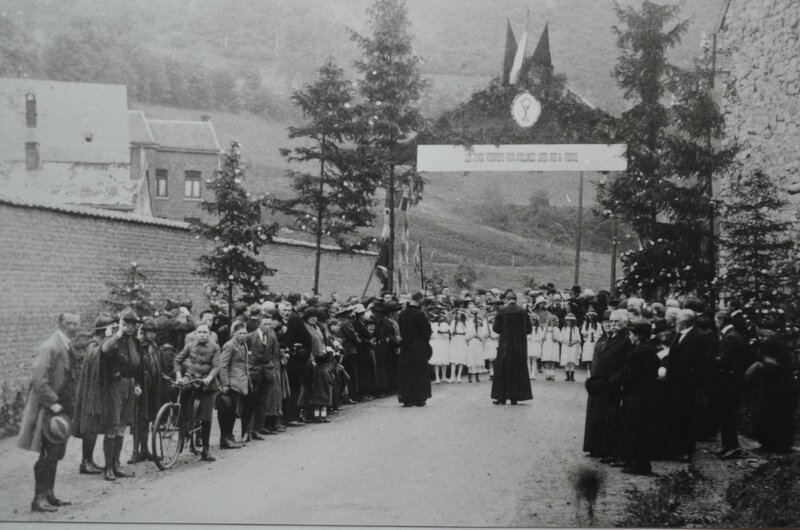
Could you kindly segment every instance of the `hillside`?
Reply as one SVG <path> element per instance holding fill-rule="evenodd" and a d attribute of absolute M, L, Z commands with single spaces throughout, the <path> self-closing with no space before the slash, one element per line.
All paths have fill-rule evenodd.
<path fill-rule="evenodd" d="M 566 287 L 573 279 L 574 249 L 571 245 L 560 245 L 546 239 L 530 239 L 496 229 L 479 223 L 471 213 L 472 208 L 483 201 L 489 193 L 499 192 L 502 199 L 508 204 L 526 204 L 530 196 L 540 189 L 547 189 L 553 205 L 575 203 L 577 195 L 577 176 L 570 174 L 477 174 L 428 174 L 424 200 L 410 212 L 410 238 L 412 242 L 421 241 L 424 251 L 425 266 L 429 271 L 437 267 L 449 272 L 458 262 L 466 261 L 485 273 L 484 286 L 503 285 L 520 285 L 531 276 L 540 281 L 554 281 Z M 253 194 L 271 193 L 279 196 L 289 194 L 289 182 L 283 173 L 288 166 L 279 154 L 278 148 L 293 145 L 286 137 L 287 123 L 266 120 L 250 115 L 180 109 L 136 103 L 131 103 L 132 108 L 143 110 L 150 118 L 197 119 L 204 114 L 210 117 L 222 146 L 227 146 L 234 138 L 241 144 L 244 161 L 248 169 L 247 186 Z M 609 279 L 609 255 L 584 253 L 582 264 L 582 277 L 587 285 L 607 287 Z M 587 177 L 584 199 L 588 208 L 594 204 L 594 190 Z M 285 236 L 304 239 L 303 233 L 283 231 Z M 379 217 L 377 226 L 381 226 L 383 217 Z"/>
<path fill-rule="evenodd" d="M 266 87 L 277 95 L 286 95 L 314 77 L 314 72 L 327 56 L 333 56 L 342 67 L 349 68 L 358 53 L 346 30 L 366 31 L 366 11 L 372 0 L 124 0 L 3 0 L 0 12 L 24 28 L 43 45 L 65 29 L 72 17 L 87 17 L 100 25 L 123 24 L 147 50 L 164 56 L 191 59 L 211 68 L 224 68 L 237 73 L 259 71 Z M 616 22 L 612 1 L 587 0 L 408 0 L 416 53 L 422 58 L 421 72 L 431 80 L 431 86 L 420 105 L 427 116 L 433 117 L 465 100 L 474 89 L 500 73 L 504 48 L 506 18 L 510 20 L 519 39 L 526 22 L 526 11 L 530 9 L 530 54 L 545 24 L 549 22 L 551 50 L 556 71 L 567 76 L 568 84 L 591 102 L 613 114 L 619 114 L 626 105 L 611 75 L 618 53 L 611 28 Z M 681 17 L 694 20 L 683 42 L 671 53 L 674 63 L 689 66 L 703 32 L 713 32 L 724 0 L 685 0 Z M 622 0 L 621 5 L 640 5 L 642 0 Z"/>

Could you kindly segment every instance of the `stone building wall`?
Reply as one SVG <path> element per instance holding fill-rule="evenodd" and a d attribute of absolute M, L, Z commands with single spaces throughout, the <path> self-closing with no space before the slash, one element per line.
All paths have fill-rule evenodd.
<path fill-rule="evenodd" d="M 123 214 L 83 208 L 34 205 L 0 197 L 0 331 L 0 390 L 5 382 L 14 390 L 27 384 L 33 348 L 55 330 L 57 314 L 67 311 L 80 313 L 84 330 L 88 328 L 102 308 L 102 301 L 108 298 L 107 282 L 121 282 L 131 263 L 135 261 L 147 276 L 146 285 L 157 306 L 162 307 L 166 298 L 191 299 L 197 311 L 208 306 L 202 285 L 205 280 L 192 274 L 205 243 L 190 233 L 186 223 L 150 218 L 139 218 L 135 221 Z M 284 242 L 265 246 L 262 251 L 265 262 L 279 271 L 266 282 L 274 292 L 300 291 L 309 293 L 313 284 L 314 245 Z M 375 254 L 346 255 L 329 250 L 323 253 L 320 289 L 323 296 L 335 291 L 343 295 L 361 295 L 375 259 Z M 378 282 L 372 281 L 373 290 L 379 289 Z"/>
<path fill-rule="evenodd" d="M 738 143 L 741 149 L 738 158 L 746 173 L 761 170 L 776 180 L 781 188 L 800 179 L 800 2 L 796 0 L 729 0 L 723 12 L 717 36 L 717 86 L 720 96 L 720 105 L 725 117 L 727 139 Z M 793 203 L 785 214 L 793 217 L 799 203 L 793 198 Z"/>

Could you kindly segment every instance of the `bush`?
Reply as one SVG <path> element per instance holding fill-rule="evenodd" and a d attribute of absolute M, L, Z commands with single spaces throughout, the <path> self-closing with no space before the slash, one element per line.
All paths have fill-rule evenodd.
<path fill-rule="evenodd" d="M 731 521 L 735 526 L 752 527 L 800 527 L 800 506 L 797 502 L 800 492 L 800 455 L 793 455 L 771 461 L 746 474 L 730 485 L 726 491 L 726 499 L 733 511 Z"/>
<path fill-rule="evenodd" d="M 25 404 L 26 394 L 22 387 L 16 390 L 12 389 L 6 380 L 2 387 L 2 392 L 0 395 L 0 439 L 16 435 L 19 432 L 22 414 Z"/>
<path fill-rule="evenodd" d="M 696 484 L 702 477 L 696 469 L 693 468 L 689 471 L 684 470 L 657 478 L 656 487 L 645 490 L 634 488 L 628 491 L 629 500 L 624 518 L 617 526 L 646 528 L 661 527 L 686 527 L 687 519 L 679 513 L 678 507 L 693 496 Z"/>

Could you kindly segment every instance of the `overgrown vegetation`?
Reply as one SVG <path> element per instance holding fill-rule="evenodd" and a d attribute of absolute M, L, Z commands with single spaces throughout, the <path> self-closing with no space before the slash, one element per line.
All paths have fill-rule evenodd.
<path fill-rule="evenodd" d="M 655 486 L 645 490 L 633 488 L 628 491 L 629 499 L 624 518 L 616 526 L 645 528 L 668 527 L 685 527 L 688 522 L 678 509 L 684 503 L 693 496 L 698 481 L 703 480 L 702 475 L 693 467 L 689 471 L 683 470 L 660 477 L 656 480 Z"/>
<path fill-rule="evenodd" d="M 10 436 L 16 435 L 19 431 L 22 413 L 24 408 L 26 395 L 22 387 L 17 389 L 12 389 L 8 381 L 4 381 L 2 387 L 0 394 L 0 439 Z"/>
<path fill-rule="evenodd" d="M 800 454 L 771 461 L 746 474 L 728 486 L 725 497 L 732 509 L 729 524 L 741 527 L 765 528 L 772 527 L 800 527 L 800 505 L 797 501 L 800 496 Z"/>

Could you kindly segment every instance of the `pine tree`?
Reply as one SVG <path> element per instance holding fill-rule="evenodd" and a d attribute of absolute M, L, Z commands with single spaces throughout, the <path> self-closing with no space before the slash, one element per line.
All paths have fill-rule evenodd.
<path fill-rule="evenodd" d="M 661 6 L 645 1 L 640 9 L 616 7 L 620 25 L 614 28 L 621 53 L 614 72 L 619 85 L 633 105 L 619 120 L 619 136 L 627 145 L 628 171 L 611 179 L 605 178 L 598 184 L 598 200 L 606 210 L 619 216 L 636 231 L 641 249 L 623 254 L 624 273 L 623 290 L 651 297 L 678 291 L 691 292 L 714 298 L 715 273 L 717 265 L 714 227 L 718 206 L 713 196 L 713 175 L 724 175 L 732 162 L 736 149 L 733 145 L 723 148 L 716 147 L 723 134 L 723 118 L 712 97 L 713 71 L 712 49 L 705 44 L 693 70 L 682 70 L 668 63 L 666 52 L 679 43 L 688 26 L 688 21 L 672 22 L 679 12 L 680 5 Z M 673 104 L 664 104 L 669 97 Z"/>
<path fill-rule="evenodd" d="M 725 288 L 733 295 L 740 296 L 745 303 L 745 308 L 759 324 L 776 317 L 776 313 L 784 313 L 787 304 L 797 291 L 797 269 L 794 262 L 794 242 L 788 232 L 794 223 L 780 218 L 788 202 L 778 196 L 778 190 L 772 179 L 760 170 L 748 175 L 741 175 L 731 180 L 729 189 L 725 193 L 725 204 L 722 211 L 722 247 L 726 255 L 725 264 L 726 270 L 722 277 Z"/>
<path fill-rule="evenodd" d="M 397 190 L 411 189 L 412 203 L 420 199 L 423 188 L 423 180 L 416 170 L 415 152 L 410 142 L 425 125 L 417 106 L 426 84 L 419 71 L 419 59 L 413 51 L 407 7 L 403 0 L 377 0 L 367 12 L 372 35 L 368 38 L 352 31 L 351 36 L 361 50 L 363 57 L 355 62 L 355 69 L 364 76 L 357 86 L 363 99 L 355 111 L 363 128 L 360 141 L 367 151 L 365 156 L 372 172 L 380 177 L 381 186 L 386 190 L 390 232 L 388 242 L 389 255 L 387 281 L 389 287 L 393 287 L 395 239 L 395 197 Z"/>
<path fill-rule="evenodd" d="M 129 267 L 125 274 L 125 280 L 120 282 L 107 282 L 110 292 L 110 298 L 103 303 L 116 315 L 126 308 L 132 308 L 140 317 L 152 315 L 155 309 L 150 294 L 145 285 L 147 277 L 141 270 L 136 262 L 131 262 Z"/>
<path fill-rule="evenodd" d="M 350 83 L 345 80 L 342 69 L 330 58 L 320 69 L 317 82 L 293 93 L 292 99 L 308 121 L 304 126 L 289 128 L 289 138 L 305 138 L 312 141 L 306 145 L 282 152 L 292 162 L 319 164 L 319 172 L 288 171 L 296 197 L 283 200 L 271 198 L 265 203 L 278 211 L 295 217 L 295 227 L 302 231 L 314 234 L 316 251 L 313 285 L 314 293 L 319 294 L 321 248 L 323 237 L 331 238 L 345 251 L 366 248 L 375 238 L 366 238 L 352 242 L 349 237 L 361 227 L 371 226 L 374 216 L 371 209 L 377 181 L 368 173 L 361 171 L 357 152 L 345 143 L 353 132 L 352 96 Z"/>
<path fill-rule="evenodd" d="M 199 265 L 195 273 L 212 281 L 213 287 L 223 292 L 231 312 L 236 295 L 249 302 L 255 300 L 266 287 L 264 277 L 273 275 L 276 271 L 268 267 L 259 256 L 262 246 L 270 242 L 277 232 L 277 224 L 262 224 L 259 199 L 252 199 L 242 184 L 245 178 L 239 145 L 235 140 L 228 151 L 223 156 L 223 163 L 215 178 L 208 182 L 214 195 L 213 199 L 202 201 L 202 208 L 214 217 L 213 223 L 201 221 L 193 226 L 201 235 L 213 242 L 213 248 L 199 258 Z"/>

